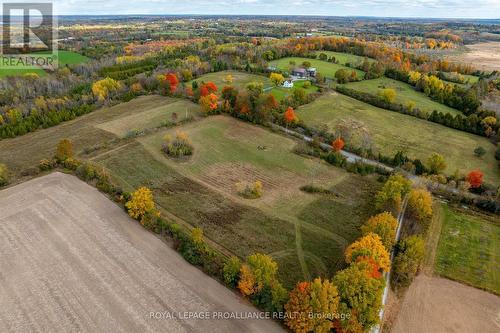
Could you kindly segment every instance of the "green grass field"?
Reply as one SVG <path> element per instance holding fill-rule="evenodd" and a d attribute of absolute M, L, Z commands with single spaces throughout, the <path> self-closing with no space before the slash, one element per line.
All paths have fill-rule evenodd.
<path fill-rule="evenodd" d="M 294 61 L 296 64 L 296 66 L 300 66 L 305 60 L 311 63 L 312 67 L 315 67 L 319 73 L 330 79 L 334 78 L 335 72 L 340 69 L 346 69 L 350 71 L 355 71 L 358 77 L 363 78 L 365 73 L 362 71 L 356 69 L 352 69 L 348 67 L 315 59 L 304 58 L 296 57 L 288 57 L 277 60 L 271 61 L 269 65 L 277 68 L 282 71 L 289 72 L 291 69 L 290 61 Z"/>
<path fill-rule="evenodd" d="M 486 138 L 456 130 L 410 116 L 378 108 L 343 95 L 335 93 L 330 93 L 322 96 L 311 103 L 300 107 L 297 111 L 297 116 L 310 126 L 328 125 L 330 130 L 334 130 L 336 125 L 343 119 L 355 119 L 362 122 L 369 130 L 375 149 L 386 155 L 392 155 L 398 151 L 405 151 L 411 157 L 420 159 L 424 162 L 432 152 L 438 152 L 444 156 L 448 164 L 446 173 L 453 174 L 457 169 L 462 175 L 474 169 L 480 169 L 485 175 L 485 181 L 496 185 L 500 184 L 500 172 L 494 158 L 495 146 L 489 142 Z M 485 147 L 487 153 L 481 158 L 475 157 L 473 150 L 479 146 Z"/>
<path fill-rule="evenodd" d="M 440 275 L 469 284 L 473 286 L 500 294 L 500 226 L 496 217 L 486 217 L 476 216 L 444 206 L 443 225 L 437 251 L 435 270 Z"/>
<path fill-rule="evenodd" d="M 344 65 L 348 63 L 355 65 L 360 64 L 364 61 L 365 57 L 360 56 L 352 54 L 330 51 L 318 51 L 316 53 L 318 56 L 322 53 L 326 54 L 329 58 L 333 56 L 338 61 L 340 65 Z M 375 62 L 377 60 L 370 58 L 365 58 L 371 63 Z"/>
<path fill-rule="evenodd" d="M 269 92 L 279 101 L 280 101 L 292 94 L 293 89 L 298 88 L 303 88 L 306 81 L 295 81 L 294 83 L 294 87 L 292 88 L 276 87 L 272 88 Z M 312 85 L 308 88 L 304 88 L 308 94 L 317 92 L 319 87 Z"/>
<path fill-rule="evenodd" d="M 256 82 L 263 83 L 264 88 L 273 86 L 268 77 L 259 75 L 250 74 L 242 72 L 234 71 L 220 71 L 222 72 L 209 73 L 201 76 L 187 83 L 189 86 L 193 81 L 197 81 L 200 85 L 202 81 L 203 82 L 212 82 L 216 84 L 220 92 L 224 86 L 232 86 L 240 90 L 245 88 L 248 83 L 252 82 Z M 232 78 L 232 82 L 227 82 L 226 78 L 229 74 Z"/>
<path fill-rule="evenodd" d="M 60 67 L 87 62 L 89 59 L 86 57 L 75 52 L 70 51 L 66 51 L 60 50 L 62 51 L 58 51 L 58 66 Z M 28 69 L 19 67 L 17 68 L 0 68 L 0 77 L 13 76 L 23 75 L 30 73 L 34 73 L 40 76 L 48 75 L 46 71 L 42 69 Z M 43 51 L 38 54 L 45 54 Z"/>
<path fill-rule="evenodd" d="M 373 179 L 350 174 L 341 169 L 334 168 L 320 161 L 302 157 L 291 152 L 296 142 L 258 127 L 223 116 L 214 116 L 183 125 L 179 128 L 166 129 L 137 139 L 127 146 L 98 157 L 96 161 L 107 167 L 118 182 L 129 190 L 144 185 L 153 187 L 158 205 L 189 225 L 202 227 L 207 237 L 229 251 L 241 257 L 259 251 L 273 255 L 279 264 L 281 277 L 289 288 L 299 280 L 318 275 L 329 276 L 343 265 L 343 249 L 359 235 L 358 228 L 373 211 L 369 201 L 378 185 Z M 163 136 L 167 133 L 174 134 L 179 129 L 189 134 L 195 148 L 194 154 L 188 161 L 177 161 L 165 156 L 161 150 Z M 253 200 L 244 199 L 238 195 L 235 184 L 240 181 L 253 182 L 257 180 L 263 183 L 264 193 L 262 198 Z M 314 195 L 302 192 L 299 188 L 312 182 L 332 189 L 337 195 Z"/>
<path fill-rule="evenodd" d="M 449 107 L 440 103 L 434 101 L 424 94 L 415 90 L 412 86 L 403 82 L 384 77 L 378 78 L 378 79 L 359 81 L 361 82 L 354 82 L 346 84 L 347 87 L 356 90 L 376 95 L 385 88 L 393 88 L 396 92 L 396 103 L 406 106 L 409 101 L 413 101 L 415 103 L 415 107 L 425 112 L 430 113 L 434 110 L 436 110 L 445 114 L 448 113 L 453 115 L 462 114 L 457 110 Z"/>

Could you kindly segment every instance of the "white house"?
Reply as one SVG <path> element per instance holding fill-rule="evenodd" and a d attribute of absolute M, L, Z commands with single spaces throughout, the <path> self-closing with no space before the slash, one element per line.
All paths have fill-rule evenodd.
<path fill-rule="evenodd" d="M 293 81 L 289 80 L 287 80 L 283 83 L 283 87 L 286 88 L 293 88 L 294 84 Z"/>

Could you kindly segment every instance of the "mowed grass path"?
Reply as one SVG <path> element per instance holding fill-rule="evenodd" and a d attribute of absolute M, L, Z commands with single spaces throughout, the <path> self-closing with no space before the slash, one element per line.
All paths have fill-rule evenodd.
<path fill-rule="evenodd" d="M 255 126 L 222 116 L 215 116 L 183 125 L 180 129 L 187 132 L 192 140 L 196 151 L 190 160 L 180 162 L 167 157 L 161 152 L 162 138 L 167 133 L 174 134 L 177 129 L 168 129 L 136 139 L 142 144 L 134 143 L 99 156 L 95 161 L 107 167 L 118 182 L 128 191 L 142 185 L 153 188 L 158 205 L 191 225 L 202 227 L 208 238 L 240 257 L 256 252 L 270 253 L 279 263 L 282 279 L 289 287 L 300 280 L 320 275 L 329 276 L 343 265 L 343 249 L 359 235 L 359 227 L 373 211 L 369 201 L 380 184 L 372 179 L 350 174 L 319 161 L 301 157 L 291 152 L 296 142 Z M 261 180 L 264 185 L 264 195 L 261 199 L 245 200 L 237 194 L 235 187 L 237 181 L 250 181 Z M 299 187 L 312 182 L 333 189 L 337 195 L 325 196 L 303 193 Z"/>
<path fill-rule="evenodd" d="M 186 84 L 191 85 L 193 81 L 197 81 L 200 86 L 202 82 L 212 82 L 216 84 L 218 88 L 218 92 L 220 93 L 224 86 L 232 86 L 240 90 L 245 88 L 248 83 L 252 82 L 256 82 L 263 83 L 264 87 L 268 87 L 272 86 L 272 84 L 268 77 L 264 76 L 258 75 L 235 71 L 223 71 L 219 72 L 209 73 L 196 78 Z M 229 74 L 232 78 L 232 82 L 227 82 L 226 78 Z"/>
<path fill-rule="evenodd" d="M 384 77 L 375 79 L 362 81 L 358 82 L 354 82 L 346 84 L 346 87 L 362 92 L 369 93 L 373 95 L 377 95 L 381 91 L 386 88 L 393 88 L 396 92 L 396 102 L 405 106 L 411 101 L 415 102 L 415 107 L 427 113 L 432 113 L 432 111 L 436 110 L 445 114 L 449 113 L 449 114 L 454 115 L 461 114 L 461 112 L 457 110 L 432 100 L 432 99 L 421 92 L 416 91 L 412 86 L 406 83 L 388 78 Z"/>
<path fill-rule="evenodd" d="M 333 79 L 336 71 L 340 69 L 346 69 L 350 71 L 356 71 L 358 78 L 364 78 L 365 72 L 355 69 L 354 69 L 341 65 L 315 59 L 306 58 L 298 57 L 288 57 L 277 60 L 271 61 L 269 65 L 277 68 L 283 71 L 290 72 L 291 67 L 290 62 L 293 61 L 296 63 L 296 66 L 300 66 L 305 61 L 311 62 L 311 66 L 316 68 L 318 72 L 325 76 L 327 78 Z"/>
<path fill-rule="evenodd" d="M 469 213 L 461 212 L 447 206 L 443 206 L 443 225 L 437 251 L 437 256 L 435 264 L 435 271 L 440 275 L 500 294 L 500 223 L 495 217 L 486 217 L 470 215 Z"/>
<path fill-rule="evenodd" d="M 486 138 L 460 131 L 410 116 L 378 108 L 341 94 L 333 93 L 327 93 L 309 104 L 301 107 L 297 111 L 298 117 L 308 125 L 316 127 L 325 123 L 332 132 L 342 119 L 353 119 L 363 122 L 370 132 L 376 151 L 392 156 L 398 151 L 405 151 L 411 157 L 421 159 L 424 163 L 432 152 L 438 152 L 444 156 L 448 164 L 446 173 L 451 174 L 458 170 L 462 175 L 474 169 L 480 169 L 485 175 L 485 181 L 496 185 L 500 184 L 500 172 L 494 158 L 495 146 L 489 142 Z M 487 153 L 481 158 L 475 157 L 473 150 L 479 146 L 485 147 Z"/>

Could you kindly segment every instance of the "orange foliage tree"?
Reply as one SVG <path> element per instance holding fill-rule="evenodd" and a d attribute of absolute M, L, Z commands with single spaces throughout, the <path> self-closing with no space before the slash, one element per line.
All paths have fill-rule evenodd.
<path fill-rule="evenodd" d="M 287 124 L 292 124 L 297 122 L 298 120 L 298 118 L 295 113 L 292 107 L 288 107 L 284 114 L 284 119 Z"/>
<path fill-rule="evenodd" d="M 469 173 L 466 177 L 466 181 L 470 183 L 472 189 L 473 188 L 478 188 L 482 185 L 483 181 L 483 178 L 484 174 L 479 170 L 474 170 L 470 172 Z"/>
<path fill-rule="evenodd" d="M 340 137 L 338 138 L 332 142 L 332 148 L 335 152 L 339 152 L 340 151 L 344 148 L 345 144 L 344 140 Z"/>
<path fill-rule="evenodd" d="M 169 82 L 170 86 L 170 92 L 173 93 L 177 90 L 177 87 L 179 83 L 179 81 L 175 73 L 170 73 L 166 75 L 165 79 Z"/>
<path fill-rule="evenodd" d="M 211 93 L 211 94 L 205 96 L 201 96 L 199 100 L 199 103 L 201 107 L 204 112 L 209 113 L 217 109 L 218 105 L 218 98 L 215 94 Z"/>
<path fill-rule="evenodd" d="M 200 89 L 200 95 L 203 96 L 207 96 L 207 95 L 216 93 L 218 89 L 216 85 L 212 82 L 208 82 L 204 84 L 203 84 Z"/>

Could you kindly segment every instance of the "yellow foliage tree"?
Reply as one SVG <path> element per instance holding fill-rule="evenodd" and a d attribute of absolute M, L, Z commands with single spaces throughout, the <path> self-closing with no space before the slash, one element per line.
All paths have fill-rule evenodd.
<path fill-rule="evenodd" d="M 383 208 L 392 209 L 399 209 L 401 205 L 403 197 L 410 191 L 411 187 L 411 182 L 403 176 L 399 174 L 394 174 L 396 175 L 391 175 L 380 191 L 376 194 L 375 199 L 376 207 L 379 209 Z"/>
<path fill-rule="evenodd" d="M 412 214 L 419 220 L 427 220 L 431 218 L 433 213 L 432 202 L 432 197 L 430 193 L 425 189 L 413 189 L 410 193 L 408 199 L 408 206 Z"/>
<path fill-rule="evenodd" d="M 248 296 L 254 294 L 256 290 L 254 288 L 256 283 L 255 278 L 251 269 L 247 264 L 243 264 L 241 267 L 240 272 L 240 279 L 238 283 L 238 288 L 243 295 Z"/>
<path fill-rule="evenodd" d="M 395 101 L 396 97 L 396 92 L 394 89 L 390 88 L 387 88 L 380 91 L 379 95 L 384 101 L 388 103 L 392 103 Z"/>
<path fill-rule="evenodd" d="M 118 91 L 121 87 L 121 83 L 111 78 L 107 78 L 94 82 L 92 86 L 92 91 L 94 95 L 95 96 L 100 100 L 102 101 L 106 99 L 112 93 Z"/>
<path fill-rule="evenodd" d="M 282 85 L 285 80 L 284 76 L 282 74 L 278 73 L 271 73 L 270 75 L 270 79 L 272 83 L 276 86 L 278 86 Z"/>
<path fill-rule="evenodd" d="M 61 162 L 73 157 L 73 146 L 70 140 L 68 139 L 63 139 L 61 140 L 60 140 L 57 147 L 56 154 L 55 156 L 57 160 Z"/>
<path fill-rule="evenodd" d="M 125 205 L 128 211 L 128 214 L 133 218 L 140 221 L 142 223 L 144 223 L 144 219 L 147 214 L 156 214 L 156 210 L 152 192 L 151 190 L 145 187 L 141 187 L 131 194 L 131 198 Z"/>
<path fill-rule="evenodd" d="M 371 217 L 361 228 L 363 235 L 366 235 L 370 233 L 374 233 L 380 236 L 382 242 L 389 252 L 394 244 L 395 240 L 397 225 L 397 221 L 395 217 L 389 212 L 384 212 Z"/>
<path fill-rule="evenodd" d="M 372 258 L 379 267 L 385 271 L 390 271 L 390 259 L 389 254 L 387 250 L 381 240 L 380 236 L 373 233 L 369 233 L 353 243 L 346 249 L 345 256 L 347 263 L 355 262 L 357 258 L 362 257 L 367 257 Z"/>

